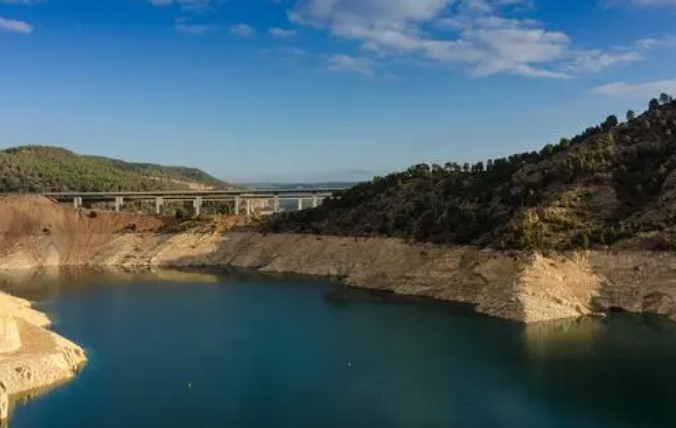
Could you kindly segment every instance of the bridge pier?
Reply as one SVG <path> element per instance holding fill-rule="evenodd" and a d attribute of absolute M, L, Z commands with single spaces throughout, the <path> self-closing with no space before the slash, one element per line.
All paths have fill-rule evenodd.
<path fill-rule="evenodd" d="M 82 197 L 74 197 L 73 200 L 73 206 L 76 210 L 77 209 L 81 208 L 83 204 L 82 199 Z"/>
<path fill-rule="evenodd" d="M 158 216 L 159 215 L 162 213 L 162 209 L 164 205 L 164 198 L 162 197 L 156 197 L 155 200 L 155 212 Z"/>
<path fill-rule="evenodd" d="M 115 197 L 115 210 L 116 212 L 120 212 L 124 202 L 124 198 L 122 197 Z"/>
<path fill-rule="evenodd" d="M 251 199 L 246 197 L 245 202 L 246 208 L 245 206 L 246 211 L 246 215 L 247 217 L 251 217 L 252 216 L 252 212 Z"/>
<path fill-rule="evenodd" d="M 317 208 L 319 204 L 318 197 L 316 193 L 314 193 L 312 199 L 312 208 Z"/>
<path fill-rule="evenodd" d="M 303 199 L 299 197 L 297 200 L 297 208 L 299 211 L 303 209 Z"/>
<path fill-rule="evenodd" d="M 273 204 L 273 209 L 274 213 L 276 213 L 280 212 L 280 202 L 279 195 L 277 194 L 274 195 Z"/>
<path fill-rule="evenodd" d="M 201 196 L 197 196 L 194 200 L 193 202 L 194 208 L 194 213 L 195 217 L 200 216 L 201 214 L 202 201 L 202 197 Z"/>
<path fill-rule="evenodd" d="M 240 196 L 235 196 L 234 203 L 234 215 L 239 215 L 240 211 L 241 200 Z"/>

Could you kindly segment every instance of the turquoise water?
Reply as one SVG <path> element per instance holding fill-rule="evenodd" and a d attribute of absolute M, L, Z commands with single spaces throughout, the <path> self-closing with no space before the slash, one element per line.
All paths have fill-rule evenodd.
<path fill-rule="evenodd" d="M 326 297 L 333 285 L 319 280 L 249 276 L 204 276 L 167 279 L 152 276 L 124 277 L 94 275 L 58 280 L 36 280 L 10 288 L 14 293 L 45 301 L 39 306 L 54 318 L 54 329 L 87 348 L 91 361 L 74 381 L 14 406 L 9 428 L 206 427 L 372 428 L 381 427 L 524 428 L 676 427 L 676 328 L 670 323 L 655 319 L 622 315 L 606 319 L 589 319 L 528 327 L 475 315 L 443 304 L 391 302 L 361 297 L 336 300 Z"/>

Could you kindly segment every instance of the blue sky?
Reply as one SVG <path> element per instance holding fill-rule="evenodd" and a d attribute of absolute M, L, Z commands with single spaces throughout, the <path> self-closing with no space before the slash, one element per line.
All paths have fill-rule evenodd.
<path fill-rule="evenodd" d="M 80 153 L 99 154 L 132 160 L 198 166 L 222 178 L 234 180 L 300 180 L 351 179 L 403 168 L 417 162 L 473 161 L 537 148 L 574 133 L 614 112 L 622 117 L 628 108 L 642 111 L 649 98 L 663 91 L 676 94 L 676 0 L 0 0 L 0 146 L 43 144 L 64 146 Z"/>

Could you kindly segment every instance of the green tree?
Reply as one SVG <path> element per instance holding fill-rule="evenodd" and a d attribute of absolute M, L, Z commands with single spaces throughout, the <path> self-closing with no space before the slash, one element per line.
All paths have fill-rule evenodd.
<path fill-rule="evenodd" d="M 609 115 L 606 119 L 602 125 L 602 129 L 605 131 L 609 131 L 615 127 L 619 124 L 618 118 L 614 115 Z"/>
<path fill-rule="evenodd" d="M 649 103 L 649 110 L 653 111 L 654 110 L 658 109 L 660 105 L 659 101 L 655 98 L 653 98 Z"/>
<path fill-rule="evenodd" d="M 627 121 L 631 121 L 635 119 L 635 112 L 632 110 L 628 110 L 626 114 L 626 117 Z"/>
<path fill-rule="evenodd" d="M 548 144 L 542 149 L 541 154 L 545 156 L 550 156 L 554 154 L 555 153 L 554 146 L 550 144 Z"/>
<path fill-rule="evenodd" d="M 673 100 L 671 96 L 669 94 L 665 93 L 661 93 L 659 99 L 660 103 L 662 104 L 666 104 L 672 101 Z"/>

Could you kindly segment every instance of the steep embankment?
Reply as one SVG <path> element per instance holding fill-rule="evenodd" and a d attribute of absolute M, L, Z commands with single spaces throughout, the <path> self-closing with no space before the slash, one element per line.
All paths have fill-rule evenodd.
<path fill-rule="evenodd" d="M 94 217 L 40 198 L 17 198 L 0 201 L 0 269 L 71 266 L 125 267 L 179 266 L 184 267 L 216 266 L 260 269 L 269 272 L 295 273 L 339 277 L 348 285 L 471 304 L 481 313 L 526 322 L 542 321 L 583 315 L 614 307 L 639 312 L 653 312 L 676 318 L 675 287 L 671 276 L 676 267 L 676 255 L 668 253 L 591 251 L 580 253 L 568 253 L 547 257 L 529 252 L 507 252 L 468 246 L 443 246 L 426 243 L 411 243 L 391 238 L 360 238 L 242 232 L 227 231 L 231 223 L 211 223 L 190 227 L 179 233 L 165 233 L 167 220 L 145 215 L 119 215 L 100 213 Z"/>

